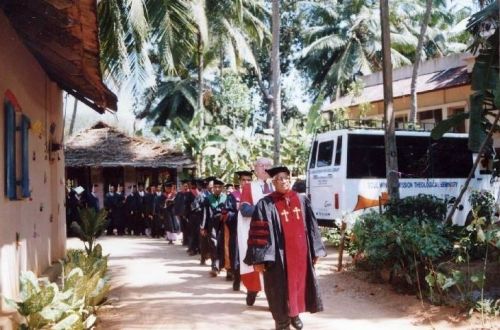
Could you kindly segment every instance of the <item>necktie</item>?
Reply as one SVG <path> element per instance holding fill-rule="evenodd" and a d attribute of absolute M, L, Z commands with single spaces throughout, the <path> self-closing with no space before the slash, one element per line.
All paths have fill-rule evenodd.
<path fill-rule="evenodd" d="M 265 194 L 269 194 L 271 191 L 268 183 L 266 181 L 264 184 L 263 193 Z"/>

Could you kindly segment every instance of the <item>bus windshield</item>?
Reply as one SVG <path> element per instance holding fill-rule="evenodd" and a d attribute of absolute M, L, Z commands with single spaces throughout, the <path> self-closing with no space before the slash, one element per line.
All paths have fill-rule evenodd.
<path fill-rule="evenodd" d="M 472 167 L 472 153 L 467 149 L 467 138 L 444 137 L 439 140 L 433 140 L 428 136 L 397 136 L 396 141 L 398 157 L 398 170 L 401 174 L 401 178 L 466 178 Z M 380 135 L 348 134 L 347 178 L 386 178 L 384 136 Z"/>

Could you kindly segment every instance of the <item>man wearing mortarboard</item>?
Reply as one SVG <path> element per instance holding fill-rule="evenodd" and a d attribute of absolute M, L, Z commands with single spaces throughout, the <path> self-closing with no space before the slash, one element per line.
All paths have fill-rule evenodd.
<path fill-rule="evenodd" d="M 222 263 L 227 272 L 226 279 L 233 281 L 233 291 L 239 291 L 240 287 L 239 261 L 238 254 L 238 237 L 237 232 L 238 212 L 240 204 L 241 193 L 237 190 L 234 190 L 228 194 L 227 200 L 225 204 L 225 212 L 223 212 L 223 219 L 224 227 L 223 236 L 224 252 L 222 256 Z M 238 176 L 239 185 L 244 185 L 252 181 L 252 171 L 238 171 L 234 173 Z"/>
<path fill-rule="evenodd" d="M 250 221 L 256 204 L 260 199 L 273 191 L 273 187 L 266 170 L 272 166 L 272 160 L 268 158 L 258 158 L 254 164 L 254 173 L 257 179 L 242 186 L 241 203 L 239 210 L 237 227 L 239 262 L 241 281 L 247 290 L 246 302 L 248 306 L 252 306 L 255 302 L 258 292 L 262 290 L 262 276 L 251 267 L 247 265 L 243 262 L 247 249 L 248 234 L 250 226 Z"/>
<path fill-rule="evenodd" d="M 275 321 L 276 329 L 290 329 L 290 324 L 296 329 L 301 329 L 303 325 L 298 314 L 307 311 L 313 313 L 322 311 L 323 307 L 314 268 L 318 258 L 326 256 L 326 251 L 322 242 L 317 222 L 307 197 L 298 194 L 291 189 L 290 172 L 288 168 L 283 166 L 279 166 L 266 170 L 272 179 L 275 188 L 274 192 L 258 201 L 251 220 L 248 242 L 248 249 L 244 261 L 247 265 L 252 265 L 256 271 L 263 273 L 264 279 L 264 287 L 270 310 Z"/>
<path fill-rule="evenodd" d="M 177 218 L 174 213 L 174 202 L 176 194 L 173 183 L 168 181 L 165 185 L 166 204 L 165 213 L 165 219 L 166 239 L 169 244 L 173 244 L 179 238 L 177 237 L 180 232 L 180 224 Z"/>
<path fill-rule="evenodd" d="M 202 188 L 203 184 L 202 180 L 198 179 L 192 179 L 190 183 L 191 193 L 193 198 L 189 207 L 188 222 L 189 226 L 190 236 L 188 251 L 189 255 L 192 256 L 197 255 L 200 251 L 200 225 L 202 221 L 203 213 L 203 209 L 201 206 L 203 203 L 205 196 L 199 196 L 203 194 Z M 200 200 L 199 198 L 203 198 Z"/>
<path fill-rule="evenodd" d="M 191 235 L 188 218 L 190 210 L 190 206 L 195 197 L 191 194 L 190 185 L 190 180 L 184 179 L 186 180 L 181 180 L 182 188 L 176 195 L 174 201 L 174 213 L 178 218 L 183 236 L 182 245 L 187 246 L 189 251 L 189 243 L 191 239 Z"/>
<path fill-rule="evenodd" d="M 196 254 L 196 252 L 200 252 L 200 265 L 205 265 L 207 259 L 211 258 L 210 257 L 208 240 L 208 236 L 202 236 L 201 224 L 202 224 L 204 217 L 204 213 L 206 209 L 207 197 L 211 194 L 207 188 L 210 180 L 213 186 L 213 178 L 209 178 L 205 179 L 201 179 L 197 180 L 198 193 L 195 198 L 191 204 L 191 209 L 189 221 L 192 223 L 193 231 L 193 239 L 191 247 L 194 252 L 191 252 L 191 254 Z"/>
<path fill-rule="evenodd" d="M 201 233 L 204 238 L 208 238 L 208 245 L 211 261 L 211 268 L 210 275 L 214 277 L 217 276 L 221 268 L 220 261 L 220 256 L 222 247 L 220 243 L 222 231 L 222 214 L 227 197 L 227 195 L 223 193 L 224 184 L 221 180 L 215 179 L 213 181 L 213 189 L 211 194 L 206 198 L 206 202 L 204 216 L 201 226 Z"/>

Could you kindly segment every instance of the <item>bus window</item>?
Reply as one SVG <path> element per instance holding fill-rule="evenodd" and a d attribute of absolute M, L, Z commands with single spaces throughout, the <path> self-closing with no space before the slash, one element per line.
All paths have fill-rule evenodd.
<path fill-rule="evenodd" d="M 331 141 L 320 142 L 318 150 L 317 166 L 320 167 L 330 166 L 332 163 L 333 149 L 333 145 L 334 143 L 332 139 Z"/>
<path fill-rule="evenodd" d="M 348 137 L 348 144 L 347 148 L 348 153 L 347 162 L 347 178 L 386 178 L 385 159 L 384 135 L 370 135 L 350 134 Z"/>
<path fill-rule="evenodd" d="M 339 166 L 341 163 L 342 145 L 342 136 L 339 136 L 337 140 L 336 152 L 335 156 L 335 160 L 334 164 L 335 166 Z"/>
<path fill-rule="evenodd" d="M 467 178 L 473 164 L 472 159 L 472 154 L 467 145 L 467 139 L 463 138 L 459 139 L 455 138 L 442 138 L 436 141 L 432 141 L 431 149 L 432 153 L 432 163 L 433 177 L 438 178 Z"/>
<path fill-rule="evenodd" d="M 430 162 L 430 153 L 428 149 L 430 145 L 430 138 L 421 136 L 397 136 L 396 138 L 398 162 L 398 170 L 401 174 L 401 178 L 432 178 Z"/>
<path fill-rule="evenodd" d="M 312 150 L 311 155 L 309 168 L 315 168 L 316 164 L 316 158 L 317 146 L 318 142 L 316 141 L 314 141 Z"/>

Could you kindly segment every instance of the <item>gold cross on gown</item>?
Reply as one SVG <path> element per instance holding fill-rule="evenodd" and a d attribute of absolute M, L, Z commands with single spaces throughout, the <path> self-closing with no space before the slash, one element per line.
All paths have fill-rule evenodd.
<path fill-rule="evenodd" d="M 297 207 L 296 206 L 293 210 L 293 213 L 295 213 L 296 219 L 299 220 L 300 220 L 299 213 L 300 215 L 301 210 Z"/>
<path fill-rule="evenodd" d="M 283 210 L 281 214 L 281 215 L 285 217 L 285 221 L 288 222 L 289 222 L 288 216 L 289 212 L 285 210 Z"/>

